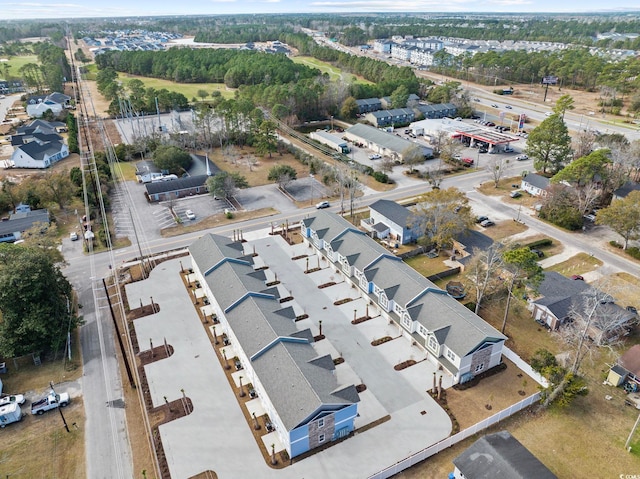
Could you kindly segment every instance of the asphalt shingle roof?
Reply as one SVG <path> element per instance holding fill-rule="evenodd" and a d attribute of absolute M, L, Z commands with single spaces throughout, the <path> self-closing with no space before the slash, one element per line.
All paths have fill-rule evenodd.
<path fill-rule="evenodd" d="M 460 470 L 466 479 L 557 479 L 555 475 L 525 447 L 507 431 L 502 431 L 497 433 L 484 436 L 479 439 L 453 461 L 454 465 Z"/>
<path fill-rule="evenodd" d="M 347 129 L 347 133 L 349 133 L 372 142 L 390 150 L 401 153 L 414 144 L 414 143 L 403 138 L 368 125 L 358 123 Z"/>
<path fill-rule="evenodd" d="M 396 224 L 403 227 L 408 224 L 408 220 L 412 213 L 409 209 L 399 204 L 394 201 L 381 199 L 376 201 L 369 206 L 370 209 L 376 211 Z"/>
<path fill-rule="evenodd" d="M 160 181 L 144 184 L 149 195 L 178 191 L 198 187 L 204 187 L 208 176 L 206 175 L 200 175 L 196 176 L 192 176 L 165 181 Z"/>

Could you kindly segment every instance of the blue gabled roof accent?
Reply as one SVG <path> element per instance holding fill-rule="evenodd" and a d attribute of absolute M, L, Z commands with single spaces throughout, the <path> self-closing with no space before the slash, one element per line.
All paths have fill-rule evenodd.
<path fill-rule="evenodd" d="M 208 275 L 226 262 L 234 263 L 244 265 L 250 266 L 250 265 L 249 261 L 232 258 L 225 257 L 217 263 L 215 264 L 205 271 L 203 275 L 206 276 Z"/>
<path fill-rule="evenodd" d="M 247 292 L 227 307 L 224 311 L 225 315 L 232 310 L 238 305 L 240 304 L 246 299 L 250 297 L 256 297 L 268 299 L 276 299 L 275 295 L 269 294 L 249 291 Z"/>
<path fill-rule="evenodd" d="M 407 303 L 407 309 L 413 303 L 417 301 L 419 299 L 426 294 L 430 292 L 447 295 L 449 294 L 445 291 L 438 288 L 427 287 L 427 288 L 422 291 Z"/>
<path fill-rule="evenodd" d="M 288 336 L 284 337 L 281 336 L 276 338 L 249 358 L 251 362 L 257 359 L 269 350 L 276 345 L 280 343 L 285 343 L 287 342 L 292 343 L 311 344 L 308 340 L 304 338 L 297 338 Z"/>

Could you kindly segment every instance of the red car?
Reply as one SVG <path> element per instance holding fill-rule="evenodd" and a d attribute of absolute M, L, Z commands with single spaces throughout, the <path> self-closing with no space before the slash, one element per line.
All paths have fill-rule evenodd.
<path fill-rule="evenodd" d="M 579 275 L 572 275 L 571 278 L 573 280 L 579 280 L 584 281 L 584 280 L 583 276 Z"/>

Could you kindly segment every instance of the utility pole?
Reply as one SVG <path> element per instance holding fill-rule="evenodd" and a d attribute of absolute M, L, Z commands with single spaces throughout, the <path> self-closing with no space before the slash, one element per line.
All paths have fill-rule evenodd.
<path fill-rule="evenodd" d="M 65 418 L 62 412 L 62 408 L 59 403 L 57 408 L 59 412 L 63 422 L 65 428 L 68 433 L 70 432 L 70 431 Z M 56 399 L 58 396 L 55 392 L 53 383 L 54 382 L 50 381 L 50 385 L 51 391 L 56 395 Z"/>

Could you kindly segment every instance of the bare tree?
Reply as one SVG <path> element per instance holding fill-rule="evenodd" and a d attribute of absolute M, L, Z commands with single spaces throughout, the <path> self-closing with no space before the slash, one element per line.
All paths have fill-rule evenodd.
<path fill-rule="evenodd" d="M 462 146 L 459 141 L 449 137 L 448 137 L 440 144 L 440 157 L 446 161 L 451 161 L 456 155 L 460 153 Z"/>
<path fill-rule="evenodd" d="M 472 260 L 469 265 L 465 268 L 465 275 L 473 285 L 476 293 L 475 308 L 475 313 L 478 314 L 485 295 L 496 290 L 499 286 L 503 284 L 499 277 L 499 273 L 504 267 L 503 256 L 504 246 L 500 243 L 495 243 L 485 250 L 481 250 L 474 247 L 472 251 Z"/>
<path fill-rule="evenodd" d="M 355 203 L 359 194 L 362 190 L 362 185 L 359 181 L 355 173 L 355 171 L 351 171 L 351 174 L 348 180 L 348 184 L 347 184 L 349 200 L 350 215 L 353 221 L 354 213 L 354 209 Z"/>
<path fill-rule="evenodd" d="M 387 156 L 384 156 L 380 161 L 380 170 L 385 173 L 390 173 L 393 171 L 394 163 L 393 159 Z"/>
<path fill-rule="evenodd" d="M 433 189 L 439 189 L 442 181 L 443 181 L 445 175 L 442 169 L 442 162 L 440 161 L 437 166 L 429 168 L 426 172 L 426 178 L 429 183 Z"/>
<path fill-rule="evenodd" d="M 580 158 L 589 154 L 594 148 L 596 141 L 596 136 L 594 132 L 589 130 L 583 131 L 578 133 L 578 134 L 574 139 L 574 154 L 576 158 Z"/>
<path fill-rule="evenodd" d="M 495 158 L 490 161 L 486 168 L 492 176 L 494 183 L 494 187 L 497 188 L 501 179 L 504 175 L 509 163 L 508 159 L 499 158 Z"/>

